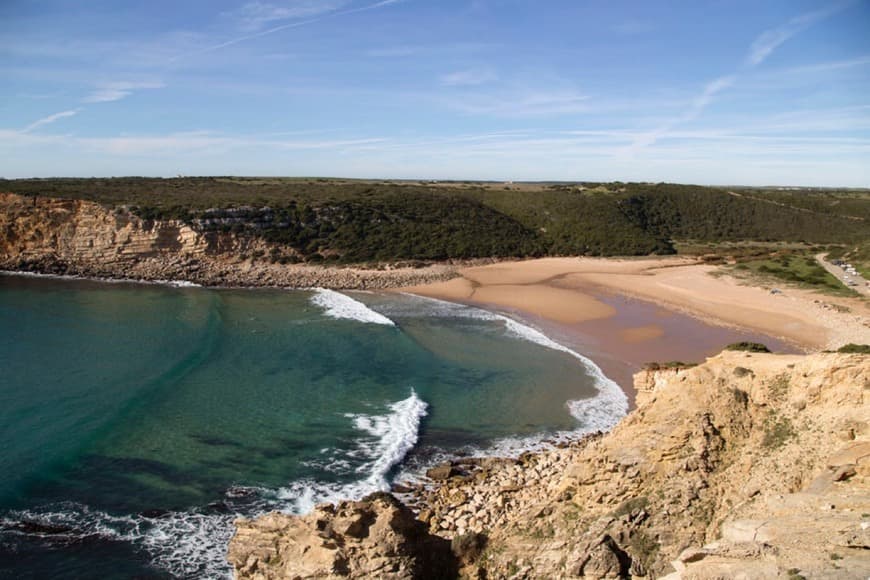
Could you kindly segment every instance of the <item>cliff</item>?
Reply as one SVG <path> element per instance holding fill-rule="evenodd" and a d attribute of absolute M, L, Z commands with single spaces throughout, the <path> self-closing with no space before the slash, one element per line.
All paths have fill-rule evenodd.
<path fill-rule="evenodd" d="M 724 352 L 692 369 L 645 371 L 635 376 L 639 406 L 611 432 L 545 452 L 508 460 L 463 458 L 429 471 L 432 482 L 401 494 L 433 537 L 452 540 L 452 560 L 464 578 L 567 578 L 571 577 L 768 578 L 866 578 L 870 573 L 870 416 L 867 395 L 870 384 L 870 359 L 865 355 L 822 354 L 799 356 Z M 313 570 L 300 546 L 309 541 L 324 549 L 345 550 L 345 541 L 322 530 L 334 530 L 338 512 L 356 509 L 349 502 L 334 508 L 319 508 L 318 517 L 267 516 L 268 520 L 240 521 L 229 551 L 239 578 L 287 578 L 366 577 L 352 565 Z M 343 558 L 367 560 L 384 556 L 376 542 L 362 543 L 351 556 L 343 551 Z M 275 554 L 298 550 L 279 566 L 263 552 L 263 545 L 274 546 Z M 434 577 L 424 568 L 400 577 Z"/>
<path fill-rule="evenodd" d="M 298 259 L 297 251 L 285 245 L 270 243 L 263 239 L 227 231 L 201 230 L 178 220 L 147 220 L 139 218 L 122 206 L 111 209 L 90 201 L 22 196 L 0 192 L 0 270 L 22 271 L 104 278 L 155 280 L 181 280 L 206 285 L 356 288 L 381 288 L 426 283 L 452 277 L 454 268 L 442 265 L 419 268 L 382 269 L 317 267 L 285 263 Z"/>

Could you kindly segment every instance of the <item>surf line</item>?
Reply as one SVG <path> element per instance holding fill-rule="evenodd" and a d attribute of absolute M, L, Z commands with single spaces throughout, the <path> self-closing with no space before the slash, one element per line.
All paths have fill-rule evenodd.
<path fill-rule="evenodd" d="M 363 303 L 337 291 L 323 288 L 314 288 L 315 294 L 310 298 L 311 303 L 323 309 L 326 316 L 336 319 L 344 319 L 387 326 L 396 326 L 395 322 L 370 308 Z"/>

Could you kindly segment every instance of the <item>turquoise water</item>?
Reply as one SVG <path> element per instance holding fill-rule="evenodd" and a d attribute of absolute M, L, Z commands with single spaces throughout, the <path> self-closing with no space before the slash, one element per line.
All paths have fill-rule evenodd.
<path fill-rule="evenodd" d="M 624 396 L 577 355 L 516 321 L 470 308 L 408 296 L 320 291 L 218 290 L 0 276 L 0 577 L 218 577 L 230 574 L 223 557 L 234 517 L 276 509 L 299 513 L 321 500 L 355 497 L 386 487 L 398 476 L 408 477 L 444 453 L 531 445 L 558 432 L 609 427 L 625 410 Z"/>

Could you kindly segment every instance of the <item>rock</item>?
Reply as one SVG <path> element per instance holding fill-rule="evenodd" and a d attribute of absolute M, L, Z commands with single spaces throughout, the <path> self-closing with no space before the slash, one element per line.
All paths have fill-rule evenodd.
<path fill-rule="evenodd" d="M 592 578 L 624 578 L 628 576 L 631 565 L 631 559 L 626 552 L 621 549 L 609 535 L 606 535 L 599 540 L 590 544 L 582 551 L 582 555 L 573 566 L 569 566 L 570 573 L 576 576 L 582 576 Z"/>
<path fill-rule="evenodd" d="M 238 578 L 278 579 L 289 578 L 309 579 L 342 577 L 351 578 L 389 577 L 396 579 L 433 578 L 454 578 L 456 573 L 456 561 L 446 540 L 429 535 L 423 523 L 416 520 L 411 512 L 391 495 L 381 493 L 372 495 L 358 502 L 343 502 L 334 507 L 320 506 L 307 516 L 291 516 L 273 513 L 254 520 L 239 520 L 236 524 L 236 533 L 229 545 L 228 558 Z"/>
<path fill-rule="evenodd" d="M 483 533 L 468 532 L 467 533 L 455 536 L 451 542 L 451 549 L 461 567 L 467 566 L 475 562 L 486 546 L 487 538 Z"/>
<path fill-rule="evenodd" d="M 456 474 L 456 472 L 453 466 L 450 462 L 446 462 L 431 468 L 426 471 L 426 476 L 435 481 L 441 481 L 446 480 Z"/>
<path fill-rule="evenodd" d="M 836 482 L 844 481 L 856 475 L 856 470 L 854 465 L 843 465 L 836 470 L 831 477 L 832 480 Z"/>

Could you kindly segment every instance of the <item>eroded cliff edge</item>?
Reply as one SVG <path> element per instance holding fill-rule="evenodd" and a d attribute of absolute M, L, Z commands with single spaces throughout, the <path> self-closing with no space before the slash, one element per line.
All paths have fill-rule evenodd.
<path fill-rule="evenodd" d="M 639 407 L 608 434 L 514 460 L 460 459 L 429 474 L 438 481 L 401 494 L 414 513 L 378 497 L 321 508 L 305 518 L 273 514 L 254 520 L 240 520 L 228 556 L 239 578 L 329 578 L 352 577 L 423 578 L 457 574 L 468 578 L 607 578 L 630 577 L 727 578 L 742 574 L 747 578 L 867 578 L 870 571 L 870 359 L 867 355 L 821 354 L 802 356 L 725 352 L 692 369 L 643 372 L 635 376 Z M 427 546 L 452 540 L 452 552 L 442 552 L 439 568 L 426 561 Z"/>
<path fill-rule="evenodd" d="M 455 270 L 446 264 L 419 268 L 383 268 L 379 269 L 324 267 L 287 263 L 299 258 L 292 248 L 230 231 L 202 231 L 179 220 L 148 220 L 138 217 L 122 206 L 111 209 L 90 201 L 23 196 L 0 192 L 0 270 L 119 279 L 183 281 L 212 286 L 327 287 L 341 289 L 384 288 L 426 283 L 451 278 Z"/>

